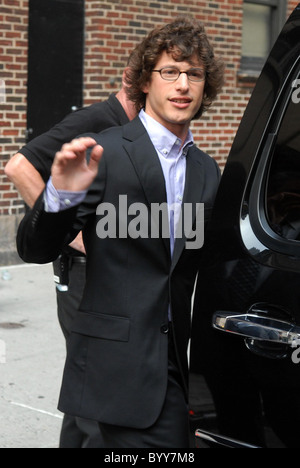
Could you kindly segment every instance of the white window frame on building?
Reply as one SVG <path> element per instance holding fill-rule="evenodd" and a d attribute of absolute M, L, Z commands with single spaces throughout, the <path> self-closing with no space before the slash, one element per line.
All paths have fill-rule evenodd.
<path fill-rule="evenodd" d="M 244 0 L 243 5 L 243 27 L 242 50 L 242 54 L 239 74 L 245 76 L 254 78 L 258 77 L 265 62 L 286 20 L 287 8 L 287 0 Z"/>

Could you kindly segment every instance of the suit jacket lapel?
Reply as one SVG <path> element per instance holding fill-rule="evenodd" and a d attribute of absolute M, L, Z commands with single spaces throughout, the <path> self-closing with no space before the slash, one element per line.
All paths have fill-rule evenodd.
<path fill-rule="evenodd" d="M 202 196 L 204 188 L 204 177 L 203 166 L 199 157 L 198 149 L 194 146 L 190 148 L 190 149 L 187 155 L 185 189 L 182 204 L 182 211 L 185 212 L 185 204 L 189 204 L 193 207 L 192 214 L 192 219 L 189 224 L 193 225 L 196 217 L 196 203 L 201 203 Z M 182 235 L 176 239 L 172 261 L 172 270 L 174 269 L 185 247 L 187 240 L 186 234 L 182 226 Z"/>
<path fill-rule="evenodd" d="M 142 187 L 150 208 L 152 204 L 158 204 L 167 203 L 167 199 L 164 176 L 158 156 L 145 128 L 138 117 L 127 125 L 123 127 L 124 147 L 134 167 Z M 164 238 L 163 242 L 170 256 L 170 242 L 168 238 Z M 159 227 L 159 231 L 161 234 L 162 228 L 161 223 L 159 219 L 154 220 Z"/>

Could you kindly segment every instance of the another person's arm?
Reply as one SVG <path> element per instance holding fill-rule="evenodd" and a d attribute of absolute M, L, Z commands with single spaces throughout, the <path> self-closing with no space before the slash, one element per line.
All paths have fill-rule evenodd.
<path fill-rule="evenodd" d="M 34 167 L 28 160 L 27 158 L 20 153 L 17 153 L 8 163 L 5 168 L 5 172 L 7 176 L 13 183 L 29 208 L 33 208 L 38 198 L 45 188 L 45 183 L 39 172 Z M 85 254 L 85 250 L 81 232 L 79 234 L 69 246 L 73 249 Z"/>
<path fill-rule="evenodd" d="M 35 168 L 28 160 L 27 158 L 20 153 L 17 153 L 8 163 L 5 168 L 5 174 L 13 183 L 24 200 L 27 205 L 31 208 L 33 207 L 40 194 L 42 193 L 45 187 L 45 184 L 39 172 Z"/>
<path fill-rule="evenodd" d="M 73 240 L 81 230 L 82 226 L 77 230 L 74 225 L 79 205 L 70 207 L 66 206 L 64 211 L 52 212 L 47 211 L 47 208 L 50 204 L 50 200 L 45 199 L 48 190 L 45 190 L 38 199 L 32 210 L 27 213 L 18 230 L 17 241 L 18 252 L 20 256 L 25 262 L 36 263 L 47 263 L 55 260 L 63 247 Z M 52 169 L 52 182 L 50 180 L 46 189 L 53 182 L 53 187 L 59 192 L 74 192 L 75 196 L 79 192 L 84 192 L 88 190 L 98 173 L 98 165 L 102 155 L 102 148 L 91 138 L 81 138 L 63 146 L 62 150 L 57 153 Z M 86 159 L 86 150 L 94 146 L 88 163 Z M 64 194 L 61 200 L 64 201 Z"/>

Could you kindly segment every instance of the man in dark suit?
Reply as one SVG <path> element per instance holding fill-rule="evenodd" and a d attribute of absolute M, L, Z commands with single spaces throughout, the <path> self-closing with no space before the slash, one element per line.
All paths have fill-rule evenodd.
<path fill-rule="evenodd" d="M 65 145 L 56 156 L 52 169 L 52 176 L 45 191 L 21 223 L 18 234 L 18 251 L 25 261 L 44 263 L 54 260 L 64 244 L 70 242 L 82 229 L 87 253 L 87 280 L 82 304 L 72 328 L 60 398 L 59 407 L 65 413 L 99 421 L 106 447 L 183 448 L 189 447 L 187 399 L 188 376 L 187 349 L 190 333 L 191 299 L 201 251 L 185 229 L 179 229 L 183 216 L 197 232 L 198 204 L 204 204 L 206 215 L 211 210 L 218 186 L 220 172 L 214 160 L 195 147 L 189 127 L 191 119 L 201 116 L 216 96 L 223 82 L 223 67 L 215 58 L 202 25 L 189 19 L 180 18 L 151 32 L 136 49 L 127 78 L 130 99 L 136 103 L 140 115 L 124 127 L 111 129 L 99 135 L 84 136 Z"/>
<path fill-rule="evenodd" d="M 51 173 L 51 169 L 55 155 L 66 141 L 70 141 L 83 132 L 92 132 L 99 133 L 108 128 L 126 124 L 137 115 L 134 104 L 128 100 L 125 90 L 125 84 L 122 82 L 122 87 L 117 94 L 111 94 L 108 100 L 97 103 L 72 113 L 65 117 L 62 121 L 47 132 L 33 139 L 11 159 L 5 168 L 6 175 L 11 179 L 29 207 L 33 207 L 39 195 L 43 191 Z M 79 308 L 82 298 L 85 281 L 86 260 L 84 255 L 85 251 L 81 234 L 73 241 L 71 246 L 66 246 L 61 255 L 54 263 L 58 317 L 61 328 L 66 339 L 70 334 L 73 320 Z M 71 416 L 65 415 L 63 420 L 59 443 L 59 448 L 101 448 L 101 439 L 97 422 Z"/>

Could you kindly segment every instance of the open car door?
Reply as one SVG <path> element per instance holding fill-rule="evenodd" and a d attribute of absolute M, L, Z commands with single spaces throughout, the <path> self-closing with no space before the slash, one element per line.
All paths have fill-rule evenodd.
<path fill-rule="evenodd" d="M 210 224 L 206 233 L 203 251 L 205 261 L 198 278 L 194 304 L 191 350 L 191 373 L 207 387 L 214 409 L 215 421 L 210 420 L 210 428 L 217 434 L 255 446 L 293 448 L 299 446 L 300 390 L 300 3 L 288 20 L 272 50 L 255 87 L 234 141 L 222 178 Z M 197 422 L 194 415 L 194 423 L 201 431 L 201 418 Z"/>

